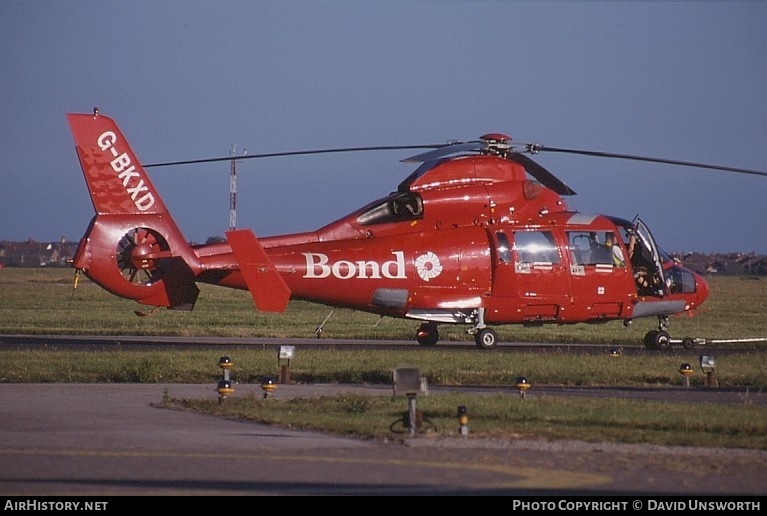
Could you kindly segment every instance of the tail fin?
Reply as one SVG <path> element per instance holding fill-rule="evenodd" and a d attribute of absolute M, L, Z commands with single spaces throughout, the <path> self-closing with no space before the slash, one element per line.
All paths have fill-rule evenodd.
<path fill-rule="evenodd" d="M 89 190 L 92 201 L 97 214 L 156 214 L 167 213 L 167 209 L 120 130 L 112 119 L 99 114 L 97 109 L 93 114 L 66 114 L 74 138 L 77 152 Z"/>
<path fill-rule="evenodd" d="M 75 142 L 76 150 L 96 214 L 79 246 L 72 265 L 107 290 L 119 296 L 135 300 L 144 304 L 191 310 L 199 293 L 194 280 L 200 268 L 198 258 L 171 217 L 164 203 L 115 122 L 94 109 L 94 114 L 66 114 Z"/>
<path fill-rule="evenodd" d="M 231 230 L 226 232 L 227 239 L 239 265 L 240 271 L 257 308 L 262 311 L 281 312 L 285 310 L 291 295 L 290 289 L 268 258 L 263 248 L 251 230 Z"/>

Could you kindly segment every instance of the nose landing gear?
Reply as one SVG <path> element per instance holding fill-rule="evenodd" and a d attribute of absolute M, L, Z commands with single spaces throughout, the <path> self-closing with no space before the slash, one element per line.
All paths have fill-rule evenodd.
<path fill-rule="evenodd" d="M 673 340 L 668 332 L 668 316 L 658 316 L 659 322 L 658 330 L 651 330 L 644 337 L 643 342 L 646 349 L 651 350 L 663 350 L 671 347 L 672 343 L 679 344 L 680 342 L 684 349 L 693 349 L 696 345 L 705 343 L 706 339 L 686 337 L 680 340 L 679 339 Z"/>
<path fill-rule="evenodd" d="M 658 315 L 658 330 L 650 330 L 645 336 L 643 342 L 647 350 L 654 350 L 667 349 L 671 343 L 671 338 L 669 332 L 668 334 L 669 319 L 667 315 Z"/>

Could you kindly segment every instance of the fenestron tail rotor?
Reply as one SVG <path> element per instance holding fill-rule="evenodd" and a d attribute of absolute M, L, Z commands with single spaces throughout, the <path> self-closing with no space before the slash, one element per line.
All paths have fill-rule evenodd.
<path fill-rule="evenodd" d="M 170 257 L 171 255 L 168 245 L 161 235 L 148 228 L 140 227 L 131 230 L 122 237 L 117 245 L 116 254 L 117 264 L 124 278 L 131 283 L 138 285 L 146 285 L 156 280 L 159 272 L 159 263 L 161 259 Z"/>

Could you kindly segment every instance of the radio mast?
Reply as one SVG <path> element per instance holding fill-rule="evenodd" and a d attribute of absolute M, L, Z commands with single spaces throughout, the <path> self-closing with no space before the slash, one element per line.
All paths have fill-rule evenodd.
<path fill-rule="evenodd" d="M 236 172 L 235 145 L 232 145 L 231 150 L 231 154 L 232 158 L 230 164 L 230 198 L 229 221 L 229 229 L 232 230 L 236 228 L 236 195 L 237 191 L 236 182 Z"/>

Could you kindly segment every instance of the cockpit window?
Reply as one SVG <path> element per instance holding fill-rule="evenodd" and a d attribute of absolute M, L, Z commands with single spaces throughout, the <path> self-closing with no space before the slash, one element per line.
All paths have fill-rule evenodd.
<path fill-rule="evenodd" d="M 611 246 L 616 245 L 614 232 L 608 231 L 571 231 L 567 233 L 571 256 L 571 260 L 574 265 L 609 265 L 622 266 L 626 263 L 619 259 L 622 254 L 614 254 Z"/>
<path fill-rule="evenodd" d="M 695 280 L 691 272 L 681 267 L 673 266 L 671 268 L 665 271 L 665 278 L 671 293 L 691 293 L 695 292 Z"/>
<path fill-rule="evenodd" d="M 395 222 L 419 219 L 423 217 L 423 201 L 419 194 L 412 192 L 395 192 L 357 217 L 357 222 L 362 225 L 370 225 L 391 222 Z"/>

